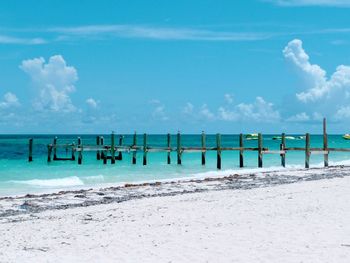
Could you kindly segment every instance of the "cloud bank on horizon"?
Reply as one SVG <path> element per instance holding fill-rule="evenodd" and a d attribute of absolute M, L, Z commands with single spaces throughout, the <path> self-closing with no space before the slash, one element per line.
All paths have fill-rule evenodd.
<path fill-rule="evenodd" d="M 278 5 L 285 6 L 316 6 L 343 7 L 350 7 L 350 1 L 348 0 L 264 0 L 266 1 L 274 3 Z"/>
<path fill-rule="evenodd" d="M 304 91 L 295 94 L 296 101 L 307 107 L 305 111 L 298 112 L 298 104 L 295 109 L 294 115 L 281 116 L 281 110 L 272 103 L 267 101 L 261 96 L 257 96 L 254 101 L 249 103 L 235 102 L 232 94 L 223 94 L 223 104 L 213 111 L 207 103 L 197 106 L 190 102 L 183 106 L 179 114 L 188 120 L 199 121 L 247 122 L 264 123 L 277 123 L 282 121 L 291 122 L 301 122 L 320 121 L 327 113 L 335 121 L 350 117 L 350 67 L 345 65 L 339 65 L 329 79 L 326 71 L 316 64 L 311 64 L 309 56 L 303 48 L 303 42 L 299 39 L 294 39 L 288 43 L 282 52 L 284 56 L 298 71 L 304 84 Z M 91 109 L 83 111 L 81 106 L 75 106 L 70 96 L 76 90 L 76 84 L 78 77 L 77 69 L 73 66 L 68 66 L 62 55 L 54 55 L 46 62 L 43 57 L 23 60 L 19 68 L 29 76 L 32 84 L 36 90 L 35 98 L 32 107 L 34 111 L 45 112 L 50 116 L 54 113 L 74 114 L 78 112 L 85 123 L 93 123 L 99 120 L 91 110 L 103 110 L 103 103 L 91 97 L 85 100 L 87 106 Z M 166 105 L 155 99 L 149 102 L 153 109 L 150 117 L 158 121 L 167 121 L 172 118 L 166 113 Z M 18 109 L 21 105 L 16 95 L 8 91 L 0 102 L 0 113 L 12 109 Z M 13 111 L 7 114 L 8 118 L 15 116 Z M 333 101 L 337 102 L 336 106 L 332 105 Z M 108 121 L 108 117 L 103 120 Z"/>

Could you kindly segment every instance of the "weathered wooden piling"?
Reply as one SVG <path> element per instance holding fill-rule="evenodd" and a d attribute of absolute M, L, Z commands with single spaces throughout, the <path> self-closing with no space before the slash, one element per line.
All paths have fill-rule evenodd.
<path fill-rule="evenodd" d="M 115 164 L 115 136 L 113 131 L 111 134 L 111 164 Z"/>
<path fill-rule="evenodd" d="M 204 165 L 206 164 L 206 136 L 204 132 L 205 131 L 202 131 L 201 138 L 201 145 L 202 149 L 201 154 L 201 164 Z"/>
<path fill-rule="evenodd" d="M 147 165 L 147 135 L 148 134 L 144 133 L 143 140 L 143 165 Z"/>
<path fill-rule="evenodd" d="M 53 151 L 53 160 L 57 160 L 57 142 L 58 138 L 59 137 L 55 136 L 53 142 L 53 148 L 54 146 Z"/>
<path fill-rule="evenodd" d="M 216 136 L 217 152 L 217 169 L 221 169 L 221 135 L 218 133 Z"/>
<path fill-rule="evenodd" d="M 30 138 L 29 141 L 29 148 L 28 157 L 28 161 L 31 162 L 33 161 L 33 138 Z"/>
<path fill-rule="evenodd" d="M 101 159 L 101 154 L 100 150 L 97 150 L 96 153 L 96 159 L 99 160 Z M 96 144 L 98 148 L 100 145 L 100 141 L 101 137 L 99 136 L 97 136 L 96 139 Z"/>
<path fill-rule="evenodd" d="M 285 133 L 282 133 L 281 143 L 280 145 L 280 149 L 281 151 L 285 151 L 286 146 L 286 142 Z M 286 156 L 285 152 L 280 154 L 281 158 L 281 164 L 284 168 L 286 165 Z"/>
<path fill-rule="evenodd" d="M 81 165 L 82 163 L 83 153 L 83 149 L 82 140 L 79 136 L 78 139 L 78 147 L 79 151 L 78 156 L 78 164 Z"/>
<path fill-rule="evenodd" d="M 323 121 L 323 150 L 325 151 L 324 156 L 324 166 L 327 167 L 328 167 L 328 158 L 329 154 L 328 149 L 328 140 L 327 131 L 326 122 L 326 118 L 324 118 Z"/>
<path fill-rule="evenodd" d="M 167 154 L 167 164 L 171 164 L 171 136 L 169 132 L 167 135 L 167 149 L 168 147 Z"/>
<path fill-rule="evenodd" d="M 100 136 L 100 144 L 103 149 L 104 143 L 104 137 L 102 136 Z M 105 160 L 105 156 L 106 156 L 105 150 L 102 150 L 101 153 L 101 159 Z"/>
<path fill-rule="evenodd" d="M 181 155 L 181 135 L 179 131 L 177 134 L 177 164 L 180 165 L 182 164 Z"/>
<path fill-rule="evenodd" d="M 75 161 L 75 144 L 73 141 L 72 143 L 71 156 L 72 154 L 71 159 L 73 161 Z"/>
<path fill-rule="evenodd" d="M 310 134 L 308 133 L 306 133 L 305 142 L 305 168 L 309 168 L 310 158 Z"/>
<path fill-rule="evenodd" d="M 137 145 L 137 135 L 135 130 L 133 137 L 133 142 L 132 146 L 134 149 L 132 156 L 132 164 L 136 164 L 136 160 L 137 148 L 136 149 Z"/>
<path fill-rule="evenodd" d="M 240 134 L 239 137 L 239 149 L 240 147 L 239 154 L 239 164 L 240 168 L 243 168 L 244 166 L 244 149 L 243 134 Z"/>
<path fill-rule="evenodd" d="M 119 138 L 119 146 L 122 146 L 123 144 L 123 140 L 124 136 L 122 135 L 120 135 Z M 120 150 L 119 153 L 117 157 L 117 160 L 122 160 L 123 158 L 122 152 Z"/>
<path fill-rule="evenodd" d="M 263 148 L 263 144 L 262 135 L 260 132 L 258 135 L 258 167 L 261 168 L 263 167 L 263 152 L 262 154 Z"/>
<path fill-rule="evenodd" d="M 47 146 L 48 150 L 47 162 L 51 162 L 52 147 L 52 145 L 49 145 Z"/>

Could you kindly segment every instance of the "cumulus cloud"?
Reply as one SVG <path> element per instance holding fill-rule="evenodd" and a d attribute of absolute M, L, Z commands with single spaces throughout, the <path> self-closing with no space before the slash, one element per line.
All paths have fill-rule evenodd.
<path fill-rule="evenodd" d="M 350 7 L 350 1 L 348 0 L 268 0 L 266 1 L 272 2 L 278 5 L 285 6 L 324 6 L 343 7 Z"/>
<path fill-rule="evenodd" d="M 256 97 L 255 101 L 251 103 L 242 103 L 235 105 L 228 104 L 230 105 L 221 106 L 214 112 L 210 110 L 207 104 L 202 105 L 198 112 L 193 112 L 194 107 L 190 107 L 193 113 L 192 116 L 198 116 L 207 120 L 235 121 L 249 121 L 270 123 L 280 121 L 280 115 L 279 111 L 275 109 L 273 104 L 264 100 L 262 97 Z"/>
<path fill-rule="evenodd" d="M 288 118 L 287 117 L 287 121 L 292 122 L 306 122 L 310 120 L 310 116 L 307 113 L 303 112 L 301 113 L 299 113 Z"/>
<path fill-rule="evenodd" d="M 233 96 L 230 94 L 225 94 L 224 97 L 226 102 L 230 104 L 234 103 L 233 102 Z"/>
<path fill-rule="evenodd" d="M 332 93 L 341 91 L 345 91 L 350 88 L 350 67 L 343 65 L 339 65 L 336 70 L 328 80 L 326 76 L 326 71 L 318 65 L 309 63 L 309 57 L 305 51 L 302 46 L 302 41 L 298 39 L 294 40 L 290 41 L 283 51 L 285 58 L 291 61 L 300 71 L 303 75 L 307 83 L 308 88 L 306 91 L 296 94 L 297 99 L 305 103 L 310 101 L 313 102 L 332 95 Z"/>
<path fill-rule="evenodd" d="M 187 104 L 183 107 L 182 112 L 185 114 L 191 115 L 192 114 L 194 110 L 194 106 L 193 104 L 188 102 L 189 103 L 185 103 Z"/>
<path fill-rule="evenodd" d="M 57 112 L 71 112 L 76 110 L 76 107 L 73 105 L 69 94 L 75 91 L 75 87 L 74 85 L 78 78 L 77 72 L 75 68 L 71 66 L 67 66 L 66 62 L 61 55 L 56 55 L 51 57 L 47 63 L 46 63 L 45 59 L 41 57 L 22 61 L 20 68 L 31 77 L 34 85 L 37 89 L 39 93 L 34 105 L 37 110 L 49 110 Z"/>
<path fill-rule="evenodd" d="M 3 99 L 4 100 L 0 101 L 0 109 L 7 109 L 7 108 L 20 106 L 19 100 L 18 99 L 16 95 L 10 92 L 8 92 L 4 94 Z"/>
<path fill-rule="evenodd" d="M 87 103 L 89 107 L 96 109 L 98 107 L 99 101 L 96 101 L 96 100 L 92 98 L 88 98 L 86 101 L 86 103 Z"/>
<path fill-rule="evenodd" d="M 154 107 L 153 111 L 152 112 L 152 117 L 157 120 L 160 120 L 165 121 L 169 120 L 169 118 L 165 112 L 165 107 L 160 101 L 156 99 L 152 99 L 150 102 Z"/>
<path fill-rule="evenodd" d="M 199 112 L 200 116 L 208 120 L 214 120 L 215 118 L 215 117 L 214 113 L 211 112 L 207 105 L 208 104 L 203 104 L 202 107 L 201 107 Z"/>

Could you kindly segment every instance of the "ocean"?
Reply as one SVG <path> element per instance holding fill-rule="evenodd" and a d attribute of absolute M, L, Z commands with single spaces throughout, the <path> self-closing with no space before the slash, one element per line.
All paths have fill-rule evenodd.
<path fill-rule="evenodd" d="M 171 164 L 167 165 L 167 153 L 148 153 L 148 166 L 142 166 L 142 152 L 137 152 L 137 165 L 132 165 L 132 153 L 123 153 L 123 160 L 111 165 L 109 159 L 107 166 L 101 161 L 96 160 L 96 152 L 83 152 L 83 165 L 78 165 L 76 161 L 54 161 L 47 164 L 47 144 L 52 143 L 54 135 L 0 135 L 0 196 L 17 195 L 32 193 L 40 193 L 81 188 L 102 187 L 127 183 L 184 178 L 193 178 L 207 176 L 227 175 L 247 171 L 257 172 L 269 169 L 282 169 L 279 154 L 264 154 L 263 159 L 264 168 L 257 169 L 257 152 L 244 152 L 245 168 L 239 168 L 239 152 L 222 151 L 222 170 L 216 170 L 216 151 L 211 151 L 206 153 L 206 166 L 201 166 L 201 153 L 182 153 L 182 165 L 176 165 L 176 151 L 171 154 Z M 304 167 L 305 154 L 302 150 L 297 152 L 288 152 L 286 156 L 287 168 L 300 168 Z M 328 135 L 329 147 L 350 148 L 350 140 L 344 140 L 341 135 Z M 181 146 L 201 146 L 201 135 L 181 135 Z M 148 146 L 167 146 L 167 135 L 148 135 Z M 222 147 L 239 147 L 239 135 L 222 135 Z M 329 153 L 330 164 L 343 163 L 350 159 L 350 153 Z M 280 141 L 271 139 L 276 135 L 263 135 L 263 146 L 273 150 L 279 150 Z M 57 135 L 59 144 L 77 142 L 77 135 Z M 96 135 L 79 135 L 82 139 L 84 145 L 96 145 Z M 311 167 L 321 166 L 323 162 L 323 155 L 311 155 L 310 163 Z M 311 135 L 311 147 L 323 147 L 322 135 Z M 33 162 L 28 163 L 28 138 L 34 138 Z M 287 140 L 287 147 L 305 147 L 305 140 Z M 216 135 L 206 135 L 206 147 L 216 147 Z M 257 140 L 245 140 L 244 147 L 257 147 Z M 58 152 L 58 157 L 68 157 L 72 154 L 61 148 Z M 124 135 L 124 145 L 131 145 L 133 135 Z M 143 146 L 143 135 L 138 135 L 137 140 L 139 146 Z M 110 135 L 104 135 L 105 145 L 110 144 Z M 176 135 L 172 135 L 171 146 L 176 147 Z M 115 140 L 118 144 L 118 134 Z"/>

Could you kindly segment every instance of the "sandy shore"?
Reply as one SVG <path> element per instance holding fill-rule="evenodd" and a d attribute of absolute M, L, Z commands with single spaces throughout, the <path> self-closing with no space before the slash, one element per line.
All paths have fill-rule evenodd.
<path fill-rule="evenodd" d="M 350 176 L 347 168 L 335 168 L 327 170 L 310 170 L 288 181 L 280 174 L 251 175 L 190 182 L 177 182 L 139 186 L 128 186 L 123 188 L 67 192 L 55 195 L 47 195 L 0 199 L 0 237 L 0 262 L 350 262 Z M 324 175 L 337 174 L 337 170 L 339 175 L 324 179 Z M 274 180 L 275 176 L 284 179 L 278 183 Z"/>

